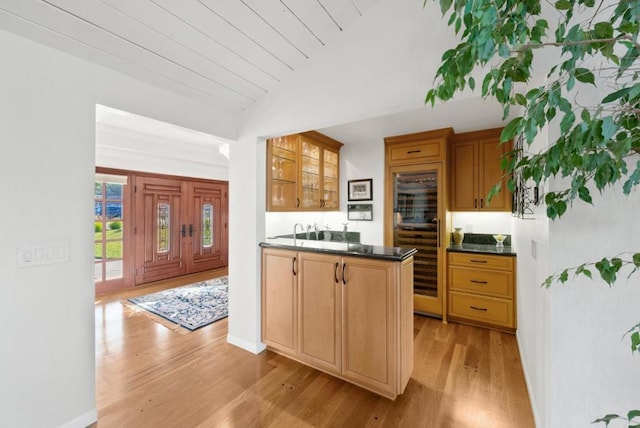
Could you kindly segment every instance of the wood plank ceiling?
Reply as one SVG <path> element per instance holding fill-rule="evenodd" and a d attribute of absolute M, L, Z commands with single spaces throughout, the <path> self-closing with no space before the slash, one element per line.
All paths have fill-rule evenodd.
<path fill-rule="evenodd" d="M 33 32 L 50 36 L 52 45 L 58 48 L 233 113 L 245 109 L 274 87 L 329 42 L 339 43 L 339 34 L 381 0 L 10 0 L 0 2 L 0 14 L 31 27 Z"/>

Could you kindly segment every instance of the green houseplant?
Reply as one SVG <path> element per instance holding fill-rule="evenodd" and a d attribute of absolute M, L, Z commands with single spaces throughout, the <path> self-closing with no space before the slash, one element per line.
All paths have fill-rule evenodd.
<path fill-rule="evenodd" d="M 619 189 L 627 196 L 640 184 L 640 162 L 636 154 L 640 149 L 640 84 L 638 80 L 640 70 L 638 33 L 640 26 L 640 0 L 623 1 L 559 0 L 553 2 L 501 0 L 437 0 L 442 12 L 460 39 L 460 43 L 443 54 L 433 87 L 426 95 L 426 103 L 434 105 L 437 100 L 451 100 L 457 92 L 479 88 L 483 97 L 493 98 L 502 105 L 504 119 L 510 119 L 501 136 L 503 142 L 521 135 L 529 146 L 541 131 L 551 123 L 559 127 L 560 136 L 545 149 L 535 154 L 521 153 L 503 161 L 504 174 L 520 173 L 524 180 L 532 180 L 538 186 L 553 177 L 565 178 L 569 184 L 565 189 L 547 192 L 544 199 L 549 219 L 559 219 L 571 204 L 580 201 L 591 204 L 593 187 L 601 192 Z M 611 286 L 623 271 L 631 275 L 640 268 L 640 251 L 616 255 L 562 270 L 546 279 L 544 286 L 566 282 L 572 274 L 591 278 L 594 273 Z M 544 68 L 546 79 L 543 84 L 531 86 L 535 58 L 543 51 L 553 50 L 559 59 Z M 630 426 L 640 426 L 640 411 L 633 410 L 624 415 L 610 414 L 593 421 L 608 424 L 615 419 L 626 419 Z M 627 331 L 632 352 L 640 351 L 640 323 Z M 578 95 L 581 91 L 602 94 L 594 103 L 587 104 Z M 488 197 L 501 190 L 497 184 Z M 509 185 L 513 191 L 514 183 L 511 179 Z M 484 76 L 476 81 L 478 74 Z"/>

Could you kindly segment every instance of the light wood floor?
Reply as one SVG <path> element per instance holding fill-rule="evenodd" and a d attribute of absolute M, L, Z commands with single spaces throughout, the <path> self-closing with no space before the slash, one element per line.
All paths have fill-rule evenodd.
<path fill-rule="evenodd" d="M 444 325 L 438 319 L 415 316 L 415 368 L 405 393 L 392 401 L 268 351 L 255 355 L 226 343 L 227 319 L 186 334 L 179 334 L 123 305 L 121 299 L 179 285 L 181 281 L 166 281 L 154 285 L 96 298 L 96 396 L 99 419 L 96 427 L 392 427 L 534 427 L 533 419 L 514 335 L 457 324 Z M 227 274 L 219 270 L 214 275 Z"/>

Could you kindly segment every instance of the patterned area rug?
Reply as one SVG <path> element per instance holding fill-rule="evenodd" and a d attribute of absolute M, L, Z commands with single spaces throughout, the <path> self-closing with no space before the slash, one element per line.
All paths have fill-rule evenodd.
<path fill-rule="evenodd" d="M 176 288 L 128 299 L 132 303 L 143 309 L 191 331 L 198 329 L 228 316 L 228 277 L 225 276 Z"/>

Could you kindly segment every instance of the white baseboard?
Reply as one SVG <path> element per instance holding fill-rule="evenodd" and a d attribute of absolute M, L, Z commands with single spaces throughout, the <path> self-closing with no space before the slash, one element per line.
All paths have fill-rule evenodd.
<path fill-rule="evenodd" d="M 525 362 L 524 357 L 520 344 L 520 339 L 519 335 L 520 331 L 519 329 L 516 333 L 516 341 L 518 348 L 522 368 L 528 393 L 534 419 L 534 423 L 536 427 L 540 427 L 544 426 L 540 424 L 540 416 L 537 409 L 535 397 L 533 393 L 533 385 L 531 384 L 530 377 L 528 371 L 528 366 Z"/>
<path fill-rule="evenodd" d="M 254 354 L 258 354 L 267 348 L 266 346 L 260 342 L 256 343 L 252 343 L 247 341 L 228 334 L 227 339 L 228 343 L 250 352 Z"/>
<path fill-rule="evenodd" d="M 85 428 L 98 420 L 97 409 L 94 408 L 90 411 L 85 413 L 62 425 L 58 428 Z"/>

